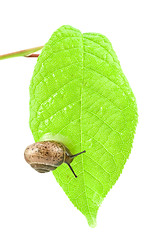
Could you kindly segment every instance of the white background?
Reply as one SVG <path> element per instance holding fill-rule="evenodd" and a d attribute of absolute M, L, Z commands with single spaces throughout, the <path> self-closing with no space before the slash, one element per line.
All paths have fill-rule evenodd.
<path fill-rule="evenodd" d="M 136 0 L 132 1 L 127 0 L 93 1 L 74 0 L 40 1 L 5 0 L 0 2 L 0 54 L 42 45 L 47 42 L 53 32 L 62 25 L 69 24 L 79 29 L 83 32 L 99 32 L 107 36 L 111 42 L 117 54 L 124 72 L 132 88 L 137 100 L 139 115 L 139 122 L 131 155 L 118 181 L 109 193 L 99 209 L 97 220 L 97 227 L 93 229 L 89 227 L 85 218 L 72 204 L 59 186 L 51 173 L 42 175 L 33 170 L 23 159 L 23 152 L 27 145 L 33 143 L 33 138 L 29 128 L 29 94 L 28 89 L 36 59 L 18 58 L 0 61 L 0 184 L 0 239 L 5 240 L 15 239 L 20 240 L 63 239 L 76 240 L 83 239 L 134 240 L 149 239 L 160 240 L 160 234 L 160 140 L 160 93 L 160 13 L 159 1 Z"/>

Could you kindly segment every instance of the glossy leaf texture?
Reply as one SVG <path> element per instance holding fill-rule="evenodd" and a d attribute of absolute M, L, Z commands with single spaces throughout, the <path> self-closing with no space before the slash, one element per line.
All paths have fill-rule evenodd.
<path fill-rule="evenodd" d="M 55 178 L 71 201 L 86 217 L 90 226 L 93 227 L 96 225 L 96 216 L 99 207 L 106 195 L 119 177 L 131 151 L 133 140 L 138 118 L 136 101 L 132 91 L 126 78 L 122 71 L 120 64 L 109 40 L 103 35 L 96 33 L 86 33 L 82 34 L 79 30 L 67 25 L 59 28 L 51 37 L 44 47 L 35 67 L 30 86 L 30 127 L 34 137 L 35 141 L 54 139 L 61 141 L 68 147 L 73 154 L 86 150 L 86 153 L 75 158 L 71 164 L 78 177 L 74 177 L 67 164 L 63 164 L 53 171 Z"/>

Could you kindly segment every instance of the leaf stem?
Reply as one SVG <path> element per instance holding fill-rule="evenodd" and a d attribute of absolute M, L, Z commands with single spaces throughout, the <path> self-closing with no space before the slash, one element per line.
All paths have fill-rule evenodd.
<path fill-rule="evenodd" d="M 34 53 L 30 54 L 23 57 L 37 57 L 41 54 L 35 54 Z"/>
<path fill-rule="evenodd" d="M 40 55 L 38 54 L 31 54 L 38 51 L 42 49 L 44 47 L 42 46 L 38 46 L 40 47 L 36 47 L 32 48 L 19 51 L 6 54 L 0 55 L 0 60 L 2 60 L 10 58 L 23 56 L 26 57 L 37 57 Z"/>

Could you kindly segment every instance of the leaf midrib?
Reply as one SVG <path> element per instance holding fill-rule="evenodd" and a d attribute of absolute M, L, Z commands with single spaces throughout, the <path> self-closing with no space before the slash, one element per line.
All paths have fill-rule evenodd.
<path fill-rule="evenodd" d="M 81 104 L 80 118 L 80 122 L 81 136 L 81 151 L 83 151 L 82 149 L 83 145 L 82 143 L 83 141 L 82 134 L 83 136 L 82 131 L 82 115 L 83 111 L 82 108 L 82 104 L 83 98 L 82 100 L 83 91 L 84 75 L 84 38 L 82 33 L 82 81 L 80 93 L 81 101 L 80 100 Z M 88 211 L 88 212 L 90 215 L 90 216 L 94 222 L 94 218 L 91 213 L 90 210 L 87 197 L 85 180 L 85 174 L 83 154 L 82 155 L 81 157 L 82 161 L 82 167 L 83 177 L 84 189 L 84 193 L 86 200 Z"/>

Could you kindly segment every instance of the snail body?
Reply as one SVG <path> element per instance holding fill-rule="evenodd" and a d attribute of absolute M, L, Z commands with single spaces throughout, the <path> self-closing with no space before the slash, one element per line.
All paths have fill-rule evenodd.
<path fill-rule="evenodd" d="M 27 147 L 24 153 L 24 157 L 27 163 L 38 172 L 43 173 L 55 170 L 55 169 L 63 163 L 65 163 L 69 166 L 75 177 L 77 177 L 72 168 L 70 164 L 76 156 L 80 155 L 80 154 L 86 152 L 84 151 L 74 155 L 72 155 L 68 148 L 62 143 L 54 141 L 43 141 L 41 142 L 37 142 L 32 144 Z"/>

